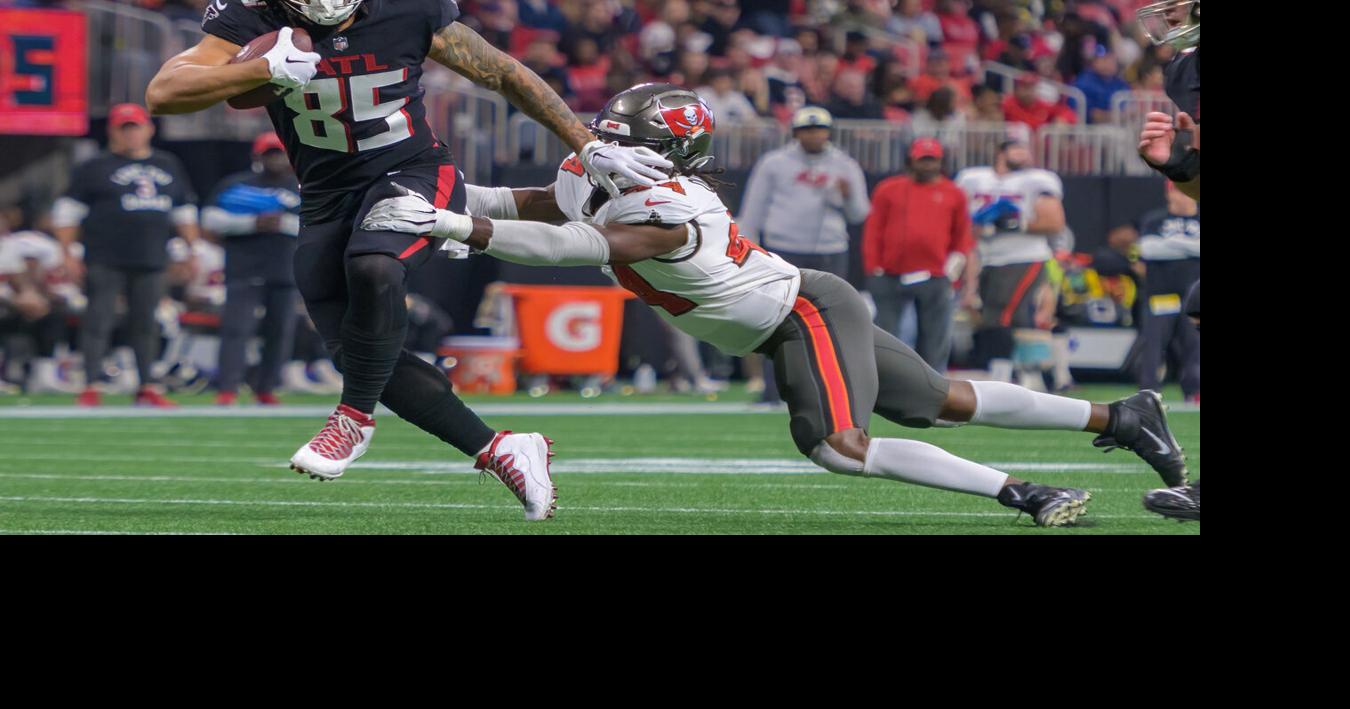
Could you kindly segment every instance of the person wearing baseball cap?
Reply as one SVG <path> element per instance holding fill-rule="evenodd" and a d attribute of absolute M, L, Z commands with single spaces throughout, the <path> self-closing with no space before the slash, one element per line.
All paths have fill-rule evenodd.
<path fill-rule="evenodd" d="M 117 321 L 116 305 L 121 295 L 127 302 L 125 329 L 135 356 L 140 387 L 135 400 L 138 405 L 173 406 L 156 384 L 150 369 L 158 354 L 159 332 L 155 311 L 167 288 L 168 243 L 175 234 L 191 245 L 196 240 L 198 215 L 195 196 L 184 166 L 174 155 L 153 149 L 151 142 L 156 130 L 146 108 L 129 103 L 112 106 L 108 114 L 108 151 L 74 167 L 68 192 L 52 207 L 55 231 L 66 250 L 69 273 L 84 274 L 88 305 L 81 322 L 80 345 L 84 356 L 87 382 L 77 402 L 90 407 L 99 404 L 101 392 L 107 390 L 104 362 Z M 84 243 L 84 258 L 81 264 L 72 247 L 77 239 Z"/>
<path fill-rule="evenodd" d="M 859 163 L 829 142 L 834 121 L 831 114 L 824 108 L 809 106 L 796 111 L 790 121 L 794 141 L 785 147 L 764 154 L 749 176 L 738 222 L 741 234 L 754 234 L 762 246 L 801 268 L 825 271 L 846 278 L 848 270 L 848 225 L 860 223 L 867 215 L 868 203 L 865 178 Z"/>
<path fill-rule="evenodd" d="M 296 324 L 296 305 L 298 293 L 293 272 L 293 262 L 300 225 L 300 189 L 281 139 L 271 131 L 257 136 L 252 145 L 253 170 L 229 176 L 219 184 L 203 211 L 203 224 L 207 232 L 216 235 L 225 247 L 226 301 L 222 315 L 216 402 L 221 405 L 235 405 L 246 368 L 245 351 L 247 342 L 258 334 L 263 341 L 262 358 L 256 377 L 250 383 L 256 402 L 267 406 L 280 403 L 275 393 L 281 383 L 283 368 L 290 359 Z"/>
<path fill-rule="evenodd" d="M 796 111 L 789 121 L 794 140 L 787 145 L 762 156 L 749 175 L 737 220 L 739 232 L 797 267 L 823 271 L 847 279 L 849 268 L 849 224 L 860 224 L 867 216 L 869 206 L 865 176 L 858 162 L 830 142 L 834 119 L 827 109 L 808 105 Z M 778 395 L 770 367 L 765 367 L 764 402 L 778 401 Z"/>
<path fill-rule="evenodd" d="M 1131 90 L 1130 84 L 1121 77 L 1119 63 L 1114 53 L 1105 45 L 1097 43 L 1090 54 L 1091 60 L 1089 68 L 1078 75 L 1073 85 L 1084 93 L 1086 100 L 1088 124 L 1106 123 L 1111 121 L 1111 99 L 1118 92 Z"/>
<path fill-rule="evenodd" d="M 128 125 L 149 126 L 153 135 L 153 124 L 149 112 L 141 106 L 136 104 L 127 103 L 116 105 L 110 109 L 108 121 L 110 128 L 117 129 Z"/>
<path fill-rule="evenodd" d="M 891 177 L 879 183 L 872 196 L 872 207 L 864 227 L 863 256 L 867 288 L 877 306 L 876 325 L 898 337 L 900 317 L 911 302 L 915 305 L 918 318 L 917 352 L 932 368 L 945 373 L 950 355 L 954 309 L 953 282 L 960 277 L 963 300 L 970 300 L 975 292 L 974 261 L 970 256 L 974 246 L 966 194 L 942 174 L 943 145 L 936 139 L 922 136 L 911 144 L 909 154 L 911 174 Z"/>

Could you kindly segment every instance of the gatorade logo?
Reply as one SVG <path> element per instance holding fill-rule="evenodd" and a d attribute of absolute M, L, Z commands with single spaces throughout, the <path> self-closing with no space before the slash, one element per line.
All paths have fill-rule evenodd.
<path fill-rule="evenodd" d="M 571 352 L 583 352 L 593 350 L 601 344 L 602 335 L 600 319 L 601 315 L 601 302 L 575 302 L 562 305 L 551 312 L 545 324 L 546 333 L 552 343 L 560 349 Z"/>

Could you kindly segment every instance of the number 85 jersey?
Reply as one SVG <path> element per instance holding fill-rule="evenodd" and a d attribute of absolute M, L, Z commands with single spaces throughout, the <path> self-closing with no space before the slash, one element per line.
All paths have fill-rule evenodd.
<path fill-rule="evenodd" d="M 301 183 L 302 220 L 309 225 L 348 217 L 362 199 L 351 199 L 352 192 L 361 192 L 389 172 L 425 163 L 452 163 L 449 151 L 441 146 L 426 121 L 420 77 L 435 33 L 452 23 L 460 14 L 455 0 L 364 0 L 348 30 L 304 24 L 321 59 L 312 82 L 266 107 Z M 259 36 L 293 24 L 282 11 L 264 0 L 214 0 L 206 6 L 202 27 L 205 32 L 242 47 Z"/>
<path fill-rule="evenodd" d="M 687 239 L 684 245 L 668 253 L 628 265 L 611 265 L 602 270 L 653 308 L 660 317 L 691 336 L 710 343 L 730 355 L 746 355 L 768 338 L 791 310 L 800 285 L 799 269 L 740 236 L 731 215 L 714 190 L 701 179 L 680 176 L 651 188 L 631 187 L 615 200 L 592 183 L 574 154 L 561 165 L 554 188 L 558 206 L 570 220 L 598 224 L 686 224 Z"/>

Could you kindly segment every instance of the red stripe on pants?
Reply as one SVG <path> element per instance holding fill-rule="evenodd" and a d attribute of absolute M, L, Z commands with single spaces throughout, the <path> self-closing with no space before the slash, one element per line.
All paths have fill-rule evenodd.
<path fill-rule="evenodd" d="M 434 205 L 438 209 L 444 209 L 448 206 L 457 178 L 456 173 L 456 169 L 454 165 L 440 165 L 438 173 L 438 178 L 436 195 Z"/>
<path fill-rule="evenodd" d="M 457 178 L 455 165 L 442 165 L 439 167 L 435 198 L 433 204 L 438 209 L 445 209 L 449 204 Z M 403 260 L 419 251 L 430 243 L 430 238 L 424 235 L 398 256 L 399 260 Z"/>
<path fill-rule="evenodd" d="M 831 417 L 832 429 L 831 433 L 856 427 L 851 416 L 851 410 L 846 383 L 837 355 L 833 340 L 819 311 L 809 300 L 799 296 L 793 309 L 802 319 L 806 326 L 810 345 L 824 384 L 828 409 Z"/>
<path fill-rule="evenodd" d="M 1010 326 L 1012 318 L 1018 306 L 1026 294 L 1026 292 L 1039 275 L 1044 265 L 1043 262 L 1036 262 L 1029 267 L 1014 292 L 1012 298 L 1000 317 L 1000 324 L 1004 327 Z"/>

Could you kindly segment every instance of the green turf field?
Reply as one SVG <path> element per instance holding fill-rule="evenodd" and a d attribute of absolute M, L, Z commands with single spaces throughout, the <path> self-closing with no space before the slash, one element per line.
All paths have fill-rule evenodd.
<path fill-rule="evenodd" d="M 372 450 L 339 481 L 322 483 L 294 474 L 285 467 L 290 454 L 322 425 L 323 416 L 205 418 L 200 416 L 73 418 L 46 405 L 69 402 L 69 397 L 0 400 L 0 533 L 485 534 L 1199 534 L 1200 525 L 1169 522 L 1143 511 L 1139 497 L 1161 481 L 1130 452 L 1103 453 L 1090 445 L 1091 435 L 975 428 L 918 431 L 875 420 L 872 435 L 913 437 L 1037 482 L 1084 487 L 1094 492 L 1089 515 L 1077 528 L 1042 530 L 993 501 L 879 480 L 849 478 L 819 471 L 797 453 L 786 434 L 786 413 L 723 413 L 696 398 L 604 396 L 591 401 L 561 394 L 543 399 L 484 399 L 489 425 L 523 431 L 537 430 L 557 440 L 554 476 L 560 490 L 557 519 L 526 525 L 514 497 L 494 479 L 481 484 L 466 457 L 391 415 L 382 416 Z M 1171 418 L 1175 434 L 1188 453 L 1193 479 L 1199 476 L 1200 413 L 1176 411 Z M 1082 392 L 1098 399 L 1122 395 L 1126 388 L 1094 387 Z M 682 407 L 679 415 L 650 414 L 673 401 Z M 716 402 L 722 407 L 747 398 L 734 391 Z M 331 405 L 331 399 L 291 399 L 286 403 Z M 210 397 L 195 397 L 183 403 L 204 404 Z"/>

